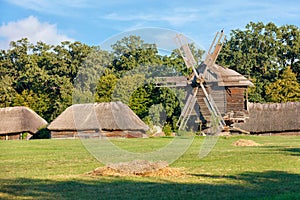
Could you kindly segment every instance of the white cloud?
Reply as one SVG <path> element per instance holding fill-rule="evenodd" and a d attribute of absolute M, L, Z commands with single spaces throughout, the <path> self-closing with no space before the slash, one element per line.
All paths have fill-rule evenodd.
<path fill-rule="evenodd" d="M 59 33 L 57 28 L 55 24 L 50 24 L 46 22 L 40 22 L 37 18 L 33 16 L 29 16 L 29 17 L 18 21 L 10 22 L 6 24 L 2 24 L 0 27 L 0 49 L 8 49 L 10 42 L 18 40 L 22 38 L 28 38 L 31 43 L 36 43 L 37 41 L 41 41 L 50 44 L 54 44 L 54 45 L 58 44 L 62 41 L 67 41 L 65 40 L 73 41 L 73 39 L 68 37 L 65 35 Z"/>

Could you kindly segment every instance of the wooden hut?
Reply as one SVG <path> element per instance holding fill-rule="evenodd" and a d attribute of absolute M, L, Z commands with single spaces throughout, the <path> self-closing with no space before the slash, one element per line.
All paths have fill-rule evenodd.
<path fill-rule="evenodd" d="M 51 132 L 51 138 L 69 138 L 84 137 L 86 138 L 108 136 L 106 137 L 143 137 L 145 132 L 150 128 L 128 107 L 128 106 L 120 102 L 111 102 L 107 103 L 81 104 L 76 104 L 69 107 L 50 124 L 48 128 Z"/>
<path fill-rule="evenodd" d="M 300 102 L 289 102 L 285 103 L 267 103 L 263 104 L 259 103 L 248 103 L 249 114 L 249 118 L 243 123 L 239 123 L 233 124 L 235 128 L 236 127 L 244 130 L 254 134 L 274 133 L 278 133 L 291 132 L 295 133 L 300 131 Z"/>
<path fill-rule="evenodd" d="M 222 115 L 227 123 L 229 124 L 237 120 L 244 120 L 248 109 L 247 106 L 247 88 L 254 86 L 253 83 L 244 76 L 237 72 L 231 69 L 227 68 L 215 64 L 209 69 L 202 68 L 199 73 L 203 73 L 206 84 L 206 88 L 208 92 L 211 96 L 219 110 Z M 197 94 L 197 101 L 200 107 L 200 111 L 203 118 L 202 123 L 205 123 L 210 120 L 211 115 L 208 109 L 204 100 L 205 96 L 202 90 L 199 90 Z"/>
<path fill-rule="evenodd" d="M 5 140 L 16 140 L 24 138 L 27 139 L 37 132 L 40 127 L 47 125 L 47 122 L 41 117 L 36 113 L 28 107 L 19 106 L 17 107 L 12 107 L 0 108 L 0 139 Z M 27 136 L 23 134 L 27 133 Z"/>

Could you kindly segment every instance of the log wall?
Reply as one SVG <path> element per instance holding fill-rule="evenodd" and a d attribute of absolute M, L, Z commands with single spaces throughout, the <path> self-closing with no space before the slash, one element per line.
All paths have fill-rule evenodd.
<path fill-rule="evenodd" d="M 245 104 L 244 95 L 246 88 L 242 87 L 228 87 L 230 86 L 226 87 L 226 95 L 227 107 L 226 111 L 229 112 L 234 111 L 241 111 L 245 110 Z"/>

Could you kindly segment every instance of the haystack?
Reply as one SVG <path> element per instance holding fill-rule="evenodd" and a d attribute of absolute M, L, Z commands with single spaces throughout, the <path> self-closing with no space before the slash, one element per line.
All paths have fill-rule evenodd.
<path fill-rule="evenodd" d="M 135 137 L 142 137 L 143 135 L 149 128 L 129 107 L 121 102 L 111 102 L 107 103 L 81 104 L 76 104 L 69 107 L 50 124 L 48 128 L 51 132 L 51 138 L 73 138 L 77 137 L 78 133 L 87 137 L 99 136 L 99 132 L 103 136 L 112 136 Z"/>
<path fill-rule="evenodd" d="M 36 133 L 40 127 L 47 125 L 47 121 L 45 120 L 32 110 L 30 108 L 22 106 L 18 106 L 16 107 L 12 107 L 0 108 L 0 135 L 1 139 L 6 139 L 4 140 L 13 139 L 20 139 L 21 135 L 21 134 L 26 132 L 32 135 Z"/>
<path fill-rule="evenodd" d="M 162 177 L 169 176 L 180 176 L 185 174 L 179 169 L 169 167 L 167 162 L 163 161 L 151 162 L 152 161 L 140 160 L 132 160 L 134 161 L 111 164 L 110 164 L 104 167 L 97 168 L 94 170 L 88 173 L 88 175 L 95 176 L 164 176 Z"/>
<path fill-rule="evenodd" d="M 240 139 L 238 140 L 231 145 L 238 146 L 259 146 L 262 144 L 259 144 L 253 141 L 253 140 Z"/>

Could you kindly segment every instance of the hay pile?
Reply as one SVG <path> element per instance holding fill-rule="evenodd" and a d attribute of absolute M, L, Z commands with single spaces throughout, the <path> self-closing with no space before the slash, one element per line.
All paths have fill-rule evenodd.
<path fill-rule="evenodd" d="M 255 142 L 252 140 L 238 139 L 240 140 L 238 140 L 231 145 L 238 146 L 258 146 L 262 145 Z"/>
<path fill-rule="evenodd" d="M 94 176 L 164 176 L 180 176 L 185 174 L 178 169 L 169 167 L 167 162 L 163 161 L 152 162 L 144 160 L 135 160 L 130 162 L 125 162 L 113 164 L 110 164 L 104 167 L 101 167 L 97 168 L 91 172 L 88 173 L 89 175 Z"/>

